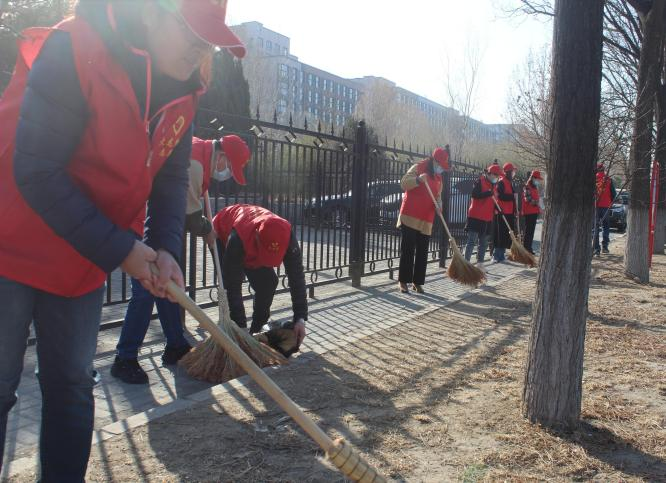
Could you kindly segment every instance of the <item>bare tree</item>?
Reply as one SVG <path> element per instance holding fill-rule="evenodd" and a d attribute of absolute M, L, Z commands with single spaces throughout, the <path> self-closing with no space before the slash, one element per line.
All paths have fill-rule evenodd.
<path fill-rule="evenodd" d="M 546 191 L 549 202 L 546 208 L 542 255 L 538 275 L 523 397 L 523 413 L 530 421 L 550 426 L 570 428 L 577 425 L 581 408 L 585 326 L 587 317 L 593 212 L 594 166 L 597 157 L 601 83 L 603 0 L 557 0 L 555 7 L 551 89 L 552 105 L 550 159 L 547 170 L 549 180 Z"/>
<path fill-rule="evenodd" d="M 664 13 L 666 9 L 666 0 L 653 0 L 649 6 L 642 5 L 643 10 L 639 10 L 643 35 L 640 58 L 637 89 L 638 93 L 634 123 L 629 167 L 631 175 L 631 198 L 629 204 L 627 224 L 627 242 L 625 247 L 624 270 L 627 275 L 637 278 L 641 282 L 646 284 L 649 280 L 648 238 L 650 195 L 650 172 L 653 143 L 653 122 L 656 96 L 660 83 L 663 59 L 664 39 L 666 24 Z"/>

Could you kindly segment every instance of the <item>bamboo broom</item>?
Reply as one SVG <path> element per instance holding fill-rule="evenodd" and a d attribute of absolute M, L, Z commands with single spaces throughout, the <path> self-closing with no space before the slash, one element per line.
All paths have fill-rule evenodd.
<path fill-rule="evenodd" d="M 334 441 L 281 390 L 234 341 L 227 331 L 213 322 L 201 308 L 184 293 L 174 282 L 170 281 L 167 286 L 167 293 L 174 299 L 212 335 L 210 339 L 220 346 L 221 353 L 226 354 L 246 372 L 325 452 L 330 461 L 346 476 L 354 481 L 365 483 L 386 483 L 386 479 L 380 475 L 345 441 L 341 438 Z M 158 271 L 155 265 L 151 263 L 151 269 L 156 276 Z M 249 339 L 255 340 L 248 335 Z M 244 335 L 245 332 L 239 329 Z"/>
<path fill-rule="evenodd" d="M 286 364 L 287 360 L 283 355 L 258 341 L 245 330 L 239 327 L 230 317 L 226 291 L 223 284 L 220 261 L 216 243 L 211 248 L 217 274 L 218 292 L 219 329 L 247 354 L 259 367 Z M 212 383 L 226 382 L 243 374 L 243 368 L 219 345 L 211 337 L 206 340 L 181 359 L 180 363 L 191 377 Z M 212 216 L 210 199 L 207 191 L 204 195 L 206 214 L 212 225 Z"/>
<path fill-rule="evenodd" d="M 426 181 L 424 184 L 435 206 L 436 211 L 443 225 L 449 239 L 450 244 L 453 250 L 453 255 L 447 271 L 448 276 L 453 280 L 465 285 L 470 286 L 477 287 L 486 281 L 486 276 L 483 270 L 473 265 L 464 258 L 454 238 L 451 233 L 435 198 L 430 187 Z"/>
<path fill-rule="evenodd" d="M 525 248 L 520 242 L 513 231 L 494 196 L 492 198 L 497 209 L 507 227 L 512 241 L 512 246 L 511 244 L 509 259 L 516 262 L 527 265 L 531 268 L 537 267 L 537 262 L 536 257 Z"/>

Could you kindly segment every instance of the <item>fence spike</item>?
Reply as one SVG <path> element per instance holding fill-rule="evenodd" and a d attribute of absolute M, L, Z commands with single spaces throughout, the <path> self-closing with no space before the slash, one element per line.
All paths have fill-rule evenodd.
<path fill-rule="evenodd" d="M 293 113 L 290 112 L 289 119 L 289 127 L 292 128 L 293 126 Z"/>
<path fill-rule="evenodd" d="M 334 129 L 334 125 L 335 124 L 331 123 L 331 131 L 330 131 L 332 136 L 336 135 L 335 134 Z"/>
<path fill-rule="evenodd" d="M 277 124 L 278 118 L 276 109 L 274 109 L 273 120 L 274 123 Z"/>
<path fill-rule="evenodd" d="M 259 104 L 257 104 L 256 109 L 256 119 L 258 120 L 260 119 L 260 115 Z"/>
<path fill-rule="evenodd" d="M 318 122 L 317 129 L 318 133 L 321 133 L 322 132 L 322 128 L 321 119 L 319 119 Z"/>
<path fill-rule="evenodd" d="M 304 129 L 307 130 L 308 130 L 308 121 L 306 116 L 304 119 Z"/>

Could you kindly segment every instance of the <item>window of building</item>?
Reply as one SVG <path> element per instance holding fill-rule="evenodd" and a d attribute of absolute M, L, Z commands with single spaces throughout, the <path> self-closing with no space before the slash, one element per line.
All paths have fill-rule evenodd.
<path fill-rule="evenodd" d="M 319 89 L 319 84 L 320 78 L 317 76 L 315 76 L 315 88 L 318 89 Z"/>
<path fill-rule="evenodd" d="M 258 37 L 258 44 L 259 48 L 263 49 L 264 47 L 264 39 L 260 37 L 259 39 Z"/>
<path fill-rule="evenodd" d="M 266 49 L 267 51 L 271 51 L 272 49 L 272 42 L 268 40 L 267 40 L 265 44 Z"/>
<path fill-rule="evenodd" d="M 311 103 L 312 103 L 312 91 L 308 91 L 308 102 Z"/>
<path fill-rule="evenodd" d="M 331 97 L 329 99 L 329 108 L 332 109 L 333 109 L 334 105 L 334 99 L 335 98 Z"/>
<path fill-rule="evenodd" d="M 279 76 L 282 78 L 288 78 L 288 66 L 284 64 L 280 64 L 279 67 Z"/>
<path fill-rule="evenodd" d="M 280 45 L 276 43 L 275 45 L 274 43 L 274 52 L 279 54 L 280 52 Z"/>
<path fill-rule="evenodd" d="M 283 54 L 285 56 L 289 55 L 288 54 L 288 49 L 285 47 L 283 47 L 282 55 Z"/>
<path fill-rule="evenodd" d="M 284 99 L 280 99 L 277 104 L 277 110 L 278 114 L 282 114 L 286 112 L 287 110 L 287 101 Z"/>
<path fill-rule="evenodd" d="M 308 73 L 307 78 L 308 85 L 312 86 L 313 84 L 313 75 Z"/>
<path fill-rule="evenodd" d="M 319 104 L 319 93 L 317 92 L 315 92 L 314 99 L 315 104 Z"/>

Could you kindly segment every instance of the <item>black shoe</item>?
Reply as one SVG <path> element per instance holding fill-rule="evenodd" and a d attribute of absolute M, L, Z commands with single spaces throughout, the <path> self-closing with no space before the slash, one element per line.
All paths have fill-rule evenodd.
<path fill-rule="evenodd" d="M 183 357 L 188 353 L 189 353 L 192 348 L 188 343 L 187 345 L 175 348 L 173 347 L 166 346 L 164 352 L 162 356 L 162 361 L 164 365 L 171 365 L 175 364 Z"/>
<path fill-rule="evenodd" d="M 608 254 L 610 253 L 608 248 L 606 247 L 605 246 L 602 250 L 603 255 L 604 254 Z"/>
<path fill-rule="evenodd" d="M 128 384 L 148 384 L 148 376 L 139 364 L 137 359 L 120 359 L 117 355 L 111 368 L 111 375 Z"/>
<path fill-rule="evenodd" d="M 601 256 L 600 255 L 600 251 L 595 249 L 594 251 L 594 255 L 597 257 Z"/>

